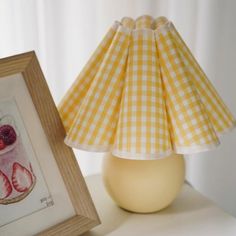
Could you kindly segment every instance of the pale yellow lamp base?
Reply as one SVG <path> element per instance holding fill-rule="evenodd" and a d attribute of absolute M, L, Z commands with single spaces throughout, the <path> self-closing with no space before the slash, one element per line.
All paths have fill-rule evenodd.
<path fill-rule="evenodd" d="M 104 184 L 110 196 L 117 204 L 119 206 L 129 211 L 140 213 L 149 213 L 158 211 L 166 207 L 175 199 L 183 184 L 185 176 L 185 165 L 183 155 L 172 154 L 171 156 L 161 159 L 143 161 L 145 160 L 131 160 L 115 157 L 110 154 L 104 156 L 102 172 Z"/>

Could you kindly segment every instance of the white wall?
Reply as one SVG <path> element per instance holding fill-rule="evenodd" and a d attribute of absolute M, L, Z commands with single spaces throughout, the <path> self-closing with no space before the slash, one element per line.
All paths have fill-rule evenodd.
<path fill-rule="evenodd" d="M 195 54 L 205 71 L 232 112 L 236 116 L 236 77 L 235 73 L 236 67 L 236 17 L 235 13 L 236 9 L 236 1 L 202 1 L 198 8 L 198 12 L 199 18 L 196 30 L 198 33 L 195 48 Z M 192 157 L 186 158 L 187 162 L 187 178 L 193 185 L 196 188 L 205 195 L 212 199 L 226 210 L 236 216 L 236 156 L 235 152 L 236 142 L 236 129 L 230 133 L 222 136 L 221 142 L 221 146 L 214 151 L 196 155 Z"/>
<path fill-rule="evenodd" d="M 35 50 L 37 54 L 55 101 L 58 103 L 77 75 L 113 21 L 118 20 L 125 16 L 135 17 L 145 14 L 156 16 L 164 15 L 171 19 L 184 39 L 196 56 L 205 71 L 231 110 L 236 116 L 236 81 L 235 77 L 236 59 L 236 1 L 232 0 L 124 0 L 23 0 L 0 0 L 0 27 L 1 31 L 0 44 L 0 57 L 8 56 L 30 50 Z M 198 190 L 215 201 L 225 209 L 236 216 L 236 157 L 234 153 L 234 147 L 236 143 L 236 130 L 222 138 L 222 145 L 213 151 L 187 158 L 187 178 Z M 100 172 L 101 155 L 79 151 L 76 151 L 81 169 L 85 175 Z"/>

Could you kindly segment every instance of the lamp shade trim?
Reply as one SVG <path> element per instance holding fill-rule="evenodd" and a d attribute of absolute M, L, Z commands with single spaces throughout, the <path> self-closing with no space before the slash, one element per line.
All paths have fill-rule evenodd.
<path fill-rule="evenodd" d="M 82 150 L 86 151 L 95 152 L 110 152 L 112 149 L 112 145 L 108 145 L 104 146 L 100 145 L 96 145 L 92 144 L 94 145 L 84 144 L 80 144 L 77 142 L 72 142 L 67 139 L 65 139 L 65 144 L 66 144 L 71 147 Z"/>
<path fill-rule="evenodd" d="M 151 160 L 164 158 L 169 156 L 174 153 L 179 154 L 194 154 L 211 150 L 216 148 L 220 143 L 213 143 L 208 145 L 185 147 L 174 147 L 174 152 L 173 150 L 169 150 L 164 153 L 149 153 L 151 154 L 143 153 L 135 153 L 116 150 L 114 150 L 112 146 L 102 146 L 90 145 L 74 143 L 69 143 L 66 139 L 65 142 L 67 145 L 72 147 L 78 149 L 91 152 L 110 152 L 115 156 L 120 158 L 131 159 L 136 160 L 134 159 L 141 160 Z"/>
<path fill-rule="evenodd" d="M 141 159 L 155 159 L 168 156 L 172 153 L 185 154 L 190 154 L 209 150 L 219 145 L 219 136 L 234 127 L 236 123 L 233 116 L 197 62 L 172 23 L 164 17 L 154 19 L 149 16 L 142 16 L 136 20 L 126 17 L 112 26 L 84 68 L 59 105 L 59 111 L 67 134 L 65 141 L 69 146 L 85 150 L 103 152 L 109 151 L 120 158 Z"/>
<path fill-rule="evenodd" d="M 188 147 L 182 146 L 184 147 L 178 146 L 179 147 L 174 147 L 175 153 L 180 154 L 194 154 L 196 153 L 208 151 L 213 149 L 217 147 L 220 143 L 221 142 L 215 142 L 217 143 L 213 143 L 205 145 L 199 145 Z"/>

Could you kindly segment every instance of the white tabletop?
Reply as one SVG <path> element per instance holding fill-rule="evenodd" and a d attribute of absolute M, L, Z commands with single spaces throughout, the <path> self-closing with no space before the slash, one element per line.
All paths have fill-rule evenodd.
<path fill-rule="evenodd" d="M 154 214 L 136 214 L 125 211 L 116 206 L 105 191 L 100 175 L 93 175 L 85 178 L 97 210 L 101 220 L 102 224 L 82 235 L 86 236 L 152 236 L 156 235 L 161 236 L 218 236 L 236 236 L 236 219 L 225 212 L 188 185 L 184 185 L 182 191 L 172 205 L 165 209 Z"/>

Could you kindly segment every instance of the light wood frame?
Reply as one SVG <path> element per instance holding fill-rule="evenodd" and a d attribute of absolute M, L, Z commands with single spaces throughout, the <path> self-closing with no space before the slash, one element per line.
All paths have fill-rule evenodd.
<path fill-rule="evenodd" d="M 21 73 L 24 79 L 41 122 L 43 128 L 46 135 L 55 159 L 65 184 L 76 214 L 76 215 L 70 218 L 65 221 L 51 227 L 38 234 L 42 236 L 49 235 L 60 235 L 67 236 L 79 235 L 87 231 L 100 223 L 99 218 L 82 175 L 72 149 L 64 144 L 65 131 L 47 84 L 36 56 L 34 52 L 29 52 L 17 55 L 1 59 L 0 60 L 0 78 L 14 74 Z"/>

